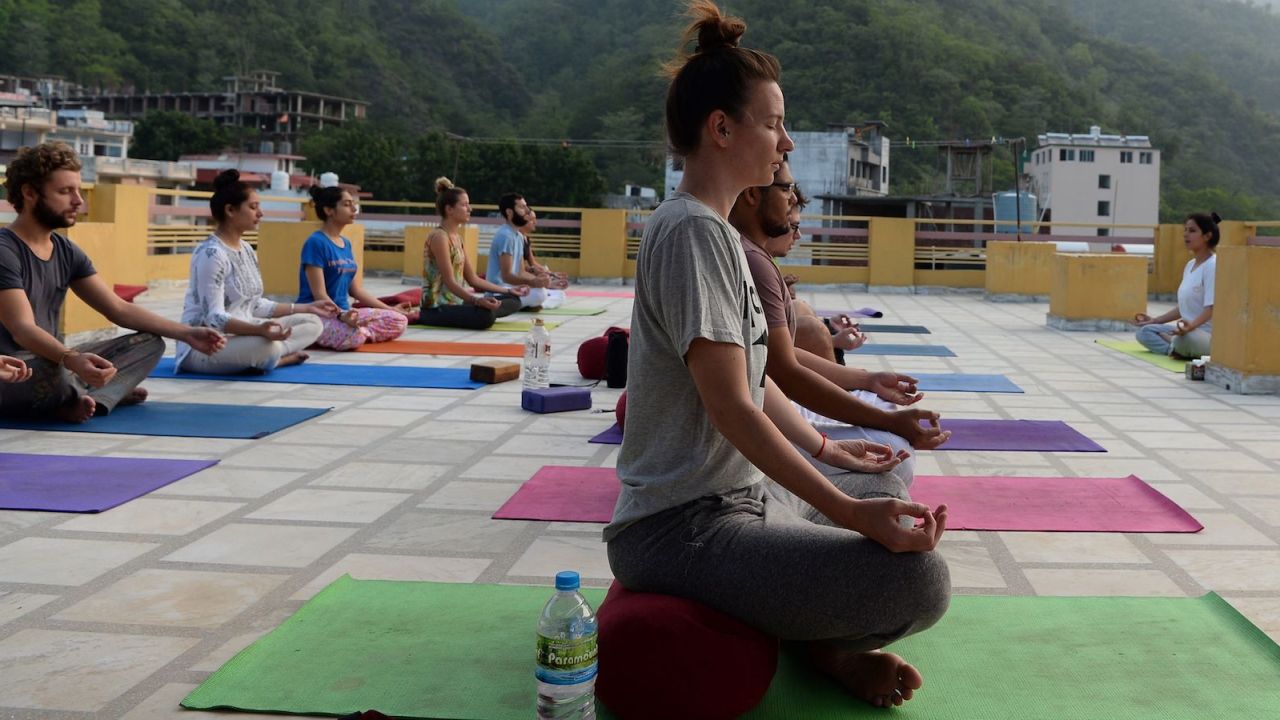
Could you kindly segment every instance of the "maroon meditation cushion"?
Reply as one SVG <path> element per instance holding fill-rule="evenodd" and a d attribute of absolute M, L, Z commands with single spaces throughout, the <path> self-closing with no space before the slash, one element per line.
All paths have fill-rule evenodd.
<path fill-rule="evenodd" d="M 113 290 L 116 295 L 127 302 L 132 302 L 139 295 L 147 291 L 148 287 L 145 285 L 114 284 Z"/>
<path fill-rule="evenodd" d="M 599 337 L 588 339 L 579 346 L 577 354 L 577 363 L 580 373 L 584 378 L 598 380 L 606 380 L 606 359 L 610 332 L 624 332 L 629 336 L 630 332 L 629 328 L 610 327 Z"/>
<path fill-rule="evenodd" d="M 413 306 L 419 306 L 421 302 L 422 289 L 419 287 L 409 289 L 399 293 L 378 298 L 382 302 L 393 307 L 402 303 L 407 303 Z"/>
<path fill-rule="evenodd" d="M 616 422 L 620 429 L 625 433 L 625 417 L 627 398 L 626 390 L 620 395 L 615 408 Z"/>
<path fill-rule="evenodd" d="M 599 673 L 595 687 L 597 698 L 621 719 L 712 720 L 736 718 L 757 705 L 766 693 L 777 667 L 779 645 L 778 640 L 728 615 L 689 600 L 667 595 L 627 591 L 615 580 L 598 611 L 599 633 Z"/>

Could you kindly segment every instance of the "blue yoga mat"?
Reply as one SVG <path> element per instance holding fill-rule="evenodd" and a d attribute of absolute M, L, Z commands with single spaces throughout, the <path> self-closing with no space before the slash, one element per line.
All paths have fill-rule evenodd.
<path fill-rule="evenodd" d="M 0 417 L 0 428 L 71 432 L 124 434 L 157 436 L 250 439 L 260 438 L 325 413 L 329 409 L 156 402 L 148 402 L 138 405 L 119 407 L 108 415 L 95 417 L 83 423 L 45 422 Z"/>
<path fill-rule="evenodd" d="M 945 346 L 937 345 L 869 343 L 849 353 L 855 355 L 877 355 L 888 356 L 892 355 L 905 356 L 956 357 L 955 353 Z"/>
<path fill-rule="evenodd" d="M 932 334 L 925 326 L 915 325 L 888 324 L 872 323 L 858 323 L 859 327 L 863 332 L 872 333 L 878 332 L 885 333 L 924 334 Z"/>
<path fill-rule="evenodd" d="M 943 374 L 917 373 L 909 375 L 919 380 L 919 390 L 934 392 L 979 392 L 1002 393 L 1021 393 L 1025 391 L 1003 375 L 961 374 Z"/>
<path fill-rule="evenodd" d="M 484 387 L 483 383 L 471 381 L 467 368 L 426 368 L 376 365 L 372 366 L 316 363 L 308 363 L 278 368 L 266 374 L 246 374 L 226 375 L 200 374 L 184 372 L 175 375 L 173 358 L 165 357 L 152 372 L 150 377 L 166 379 L 217 380 L 225 381 L 384 387 L 452 389 L 473 389 Z"/>

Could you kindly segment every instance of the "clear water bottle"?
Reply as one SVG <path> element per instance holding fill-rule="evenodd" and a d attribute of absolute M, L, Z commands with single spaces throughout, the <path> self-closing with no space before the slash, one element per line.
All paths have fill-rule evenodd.
<path fill-rule="evenodd" d="M 549 370 L 551 351 L 549 332 L 542 319 L 538 318 L 525 338 L 524 345 L 523 372 L 523 387 L 529 389 L 546 388 L 550 386 L 549 377 Z"/>
<path fill-rule="evenodd" d="M 537 719 L 542 720 L 595 720 L 594 684 L 597 672 L 597 620 L 591 607 L 579 592 L 580 580 L 577 572 L 563 571 L 556 575 L 556 593 L 544 607 L 538 623 L 536 678 L 538 682 L 537 699 Z"/>

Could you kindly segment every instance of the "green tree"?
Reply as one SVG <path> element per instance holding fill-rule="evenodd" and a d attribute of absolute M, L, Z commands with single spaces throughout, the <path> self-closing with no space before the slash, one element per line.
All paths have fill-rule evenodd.
<path fill-rule="evenodd" d="M 222 127 L 210 120 L 199 119 L 180 112 L 164 111 L 153 111 L 146 114 L 136 125 L 130 149 L 130 157 L 158 160 L 175 161 L 182 155 L 210 153 L 236 147 L 246 138 L 246 134 L 235 129 Z"/>

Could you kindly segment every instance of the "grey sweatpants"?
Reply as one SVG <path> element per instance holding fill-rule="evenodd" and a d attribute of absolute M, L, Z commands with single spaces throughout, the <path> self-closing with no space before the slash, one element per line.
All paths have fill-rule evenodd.
<path fill-rule="evenodd" d="M 14 384 L 0 384 L 0 415 L 37 419 L 51 418 L 60 409 L 75 403 L 82 394 L 95 398 L 97 414 L 108 414 L 149 375 L 162 357 L 165 347 L 162 338 L 148 333 L 132 333 L 111 339 L 79 345 L 72 348 L 78 352 L 95 354 L 112 363 L 118 371 L 111 381 L 101 388 L 91 388 L 70 372 L 52 362 L 28 352 L 15 353 L 15 357 L 23 359 L 32 370 L 32 377 L 26 382 Z"/>
<path fill-rule="evenodd" d="M 795 641 L 825 641 L 854 652 L 876 649 L 931 626 L 945 614 L 951 594 L 948 569 L 939 552 L 894 553 L 858 533 L 835 526 L 815 509 L 772 481 L 766 481 L 724 496 L 709 496 L 643 519 L 625 528 L 608 543 L 608 556 L 614 576 L 629 590 L 680 596 L 720 610 L 780 639 Z M 829 478 L 847 494 L 855 498 L 892 497 L 909 500 L 906 484 L 895 474 L 871 475 L 844 473 Z"/>

